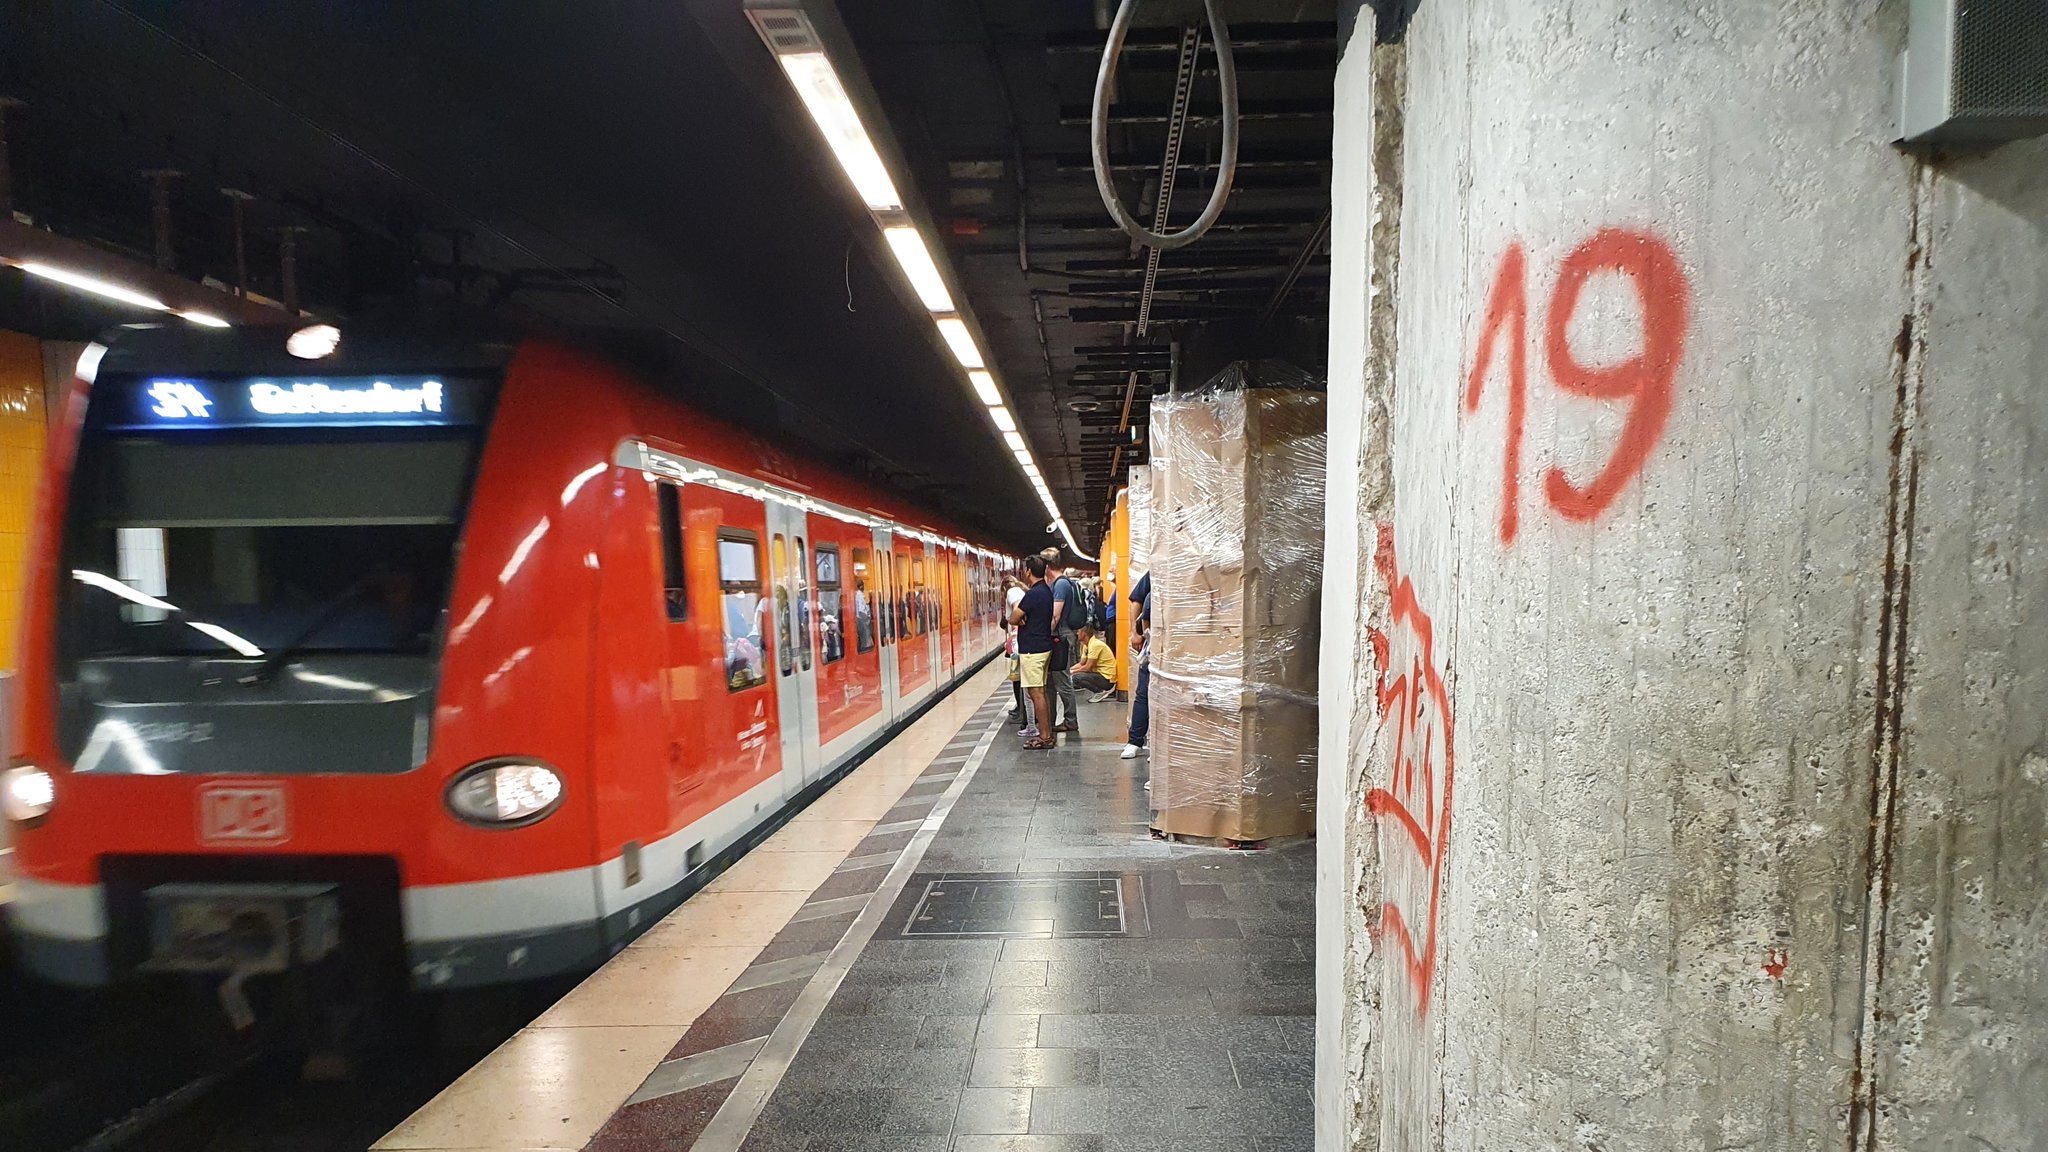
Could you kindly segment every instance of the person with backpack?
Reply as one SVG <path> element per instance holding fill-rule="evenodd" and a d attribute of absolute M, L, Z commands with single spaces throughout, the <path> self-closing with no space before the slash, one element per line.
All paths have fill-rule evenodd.
<path fill-rule="evenodd" d="M 1070 671 L 1072 659 L 1078 651 L 1077 631 L 1088 623 L 1086 603 L 1076 582 L 1065 574 L 1058 547 L 1049 547 L 1039 554 L 1044 558 L 1053 602 L 1052 613 L 1057 640 L 1051 663 L 1049 695 L 1054 697 L 1054 726 L 1049 732 L 1079 733 L 1077 696 Z"/>

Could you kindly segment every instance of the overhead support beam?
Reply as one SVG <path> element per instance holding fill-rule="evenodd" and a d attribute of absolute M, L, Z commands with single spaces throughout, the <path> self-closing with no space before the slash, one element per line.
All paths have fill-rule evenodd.
<path fill-rule="evenodd" d="M 1330 119 L 1333 105 L 1327 100 L 1277 98 L 1261 100 L 1240 100 L 1239 115 L 1241 120 L 1303 120 Z M 1116 123 L 1167 123 L 1172 111 L 1170 105 L 1145 102 L 1112 105 L 1110 119 Z M 1092 111 L 1087 104 L 1062 104 L 1059 113 L 1062 124 L 1084 126 L 1090 124 Z M 1221 122 L 1221 109 L 1191 109 L 1188 115 L 1188 124 L 1205 124 Z"/>
<path fill-rule="evenodd" d="M 1332 163 L 1326 147 L 1321 150 L 1266 149 L 1241 152 L 1236 165 L 1238 171 L 1269 169 L 1296 169 L 1318 171 L 1327 171 Z M 1056 153 L 1053 157 L 1057 170 L 1065 172 L 1093 172 L 1092 158 L 1087 153 Z M 1110 156 L 1110 166 L 1117 171 L 1151 171 L 1157 168 L 1156 161 L 1125 153 Z M 1216 159 L 1204 157 L 1184 160 L 1181 166 L 1183 171 L 1213 171 L 1217 166 Z"/>
<path fill-rule="evenodd" d="M 1233 52 L 1241 54 L 1253 54 L 1270 49 L 1285 49 L 1335 45 L 1337 29 L 1335 22 L 1234 23 L 1229 28 Z M 1178 54 L 1181 29 L 1161 26 L 1130 28 L 1124 47 L 1126 54 L 1162 53 Z M 1076 53 L 1100 56 L 1103 45 L 1103 33 L 1092 28 L 1055 30 L 1046 37 L 1046 50 L 1055 53 Z"/>
<path fill-rule="evenodd" d="M 1155 306 L 1151 319 L 1154 324 L 1187 321 L 1222 319 L 1241 316 L 1257 316 L 1257 303 L 1243 307 L 1206 306 L 1175 302 Z M 1134 309 L 1122 307 L 1076 307 L 1069 310 L 1067 320 L 1077 324 L 1133 324 L 1137 318 Z M 1280 315 L 1300 315 L 1321 310 L 1299 301 L 1280 310 Z"/>

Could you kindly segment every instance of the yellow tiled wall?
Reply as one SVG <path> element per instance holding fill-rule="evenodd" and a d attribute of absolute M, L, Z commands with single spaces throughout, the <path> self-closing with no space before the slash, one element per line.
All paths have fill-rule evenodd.
<path fill-rule="evenodd" d="M 23 590 L 23 568 L 46 433 L 45 377 L 43 351 L 37 338 L 0 330 L 0 672 L 12 671 Z"/>

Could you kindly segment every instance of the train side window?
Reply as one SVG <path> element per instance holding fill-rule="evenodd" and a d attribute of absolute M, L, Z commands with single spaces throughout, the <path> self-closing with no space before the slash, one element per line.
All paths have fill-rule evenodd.
<path fill-rule="evenodd" d="M 850 550 L 853 587 L 853 618 L 856 652 L 865 653 L 873 650 L 875 643 L 875 621 L 870 590 L 873 574 L 871 568 L 872 552 L 868 549 L 855 547 Z"/>
<path fill-rule="evenodd" d="M 894 642 L 895 630 L 895 614 L 893 606 L 893 553 L 885 550 L 878 554 L 880 577 L 877 588 L 879 609 L 878 613 L 880 641 L 886 645 Z"/>
<path fill-rule="evenodd" d="M 687 594 L 684 564 L 684 541 L 679 488 L 671 483 L 657 482 L 657 491 L 663 574 L 663 592 L 667 618 L 671 621 L 684 621 L 687 617 Z"/>
<path fill-rule="evenodd" d="M 815 575 L 818 590 L 820 635 L 823 663 L 830 664 L 843 658 L 845 654 L 843 608 L 839 550 L 836 546 L 818 545 L 814 554 Z"/>
<path fill-rule="evenodd" d="M 737 529 L 721 529 L 718 540 L 718 555 L 725 647 L 725 667 L 729 691 L 739 691 L 759 686 L 767 681 L 761 618 L 762 600 L 757 536 Z"/>
<path fill-rule="evenodd" d="M 810 589 L 809 556 L 804 537 L 794 537 L 794 562 L 797 588 L 796 601 L 797 652 L 803 669 L 809 671 L 813 665 L 812 642 L 812 609 Z"/>
<path fill-rule="evenodd" d="M 925 635 L 930 631 L 931 591 L 926 579 L 925 566 L 923 558 L 913 556 L 912 561 L 912 581 L 914 600 L 913 618 L 916 628 L 916 634 Z"/>
<path fill-rule="evenodd" d="M 786 539 L 779 533 L 772 536 L 771 555 L 771 576 L 774 587 L 775 614 L 777 622 L 778 667 L 782 676 L 792 675 L 795 670 L 795 646 L 792 609 L 789 587 L 789 564 Z"/>

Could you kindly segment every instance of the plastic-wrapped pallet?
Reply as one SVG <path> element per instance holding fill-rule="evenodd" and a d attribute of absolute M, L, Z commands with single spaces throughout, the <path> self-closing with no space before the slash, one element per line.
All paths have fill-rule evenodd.
<path fill-rule="evenodd" d="M 1326 414 L 1320 381 L 1288 367 L 1236 364 L 1202 392 L 1153 399 L 1151 414 L 1151 569 L 1153 583 L 1150 698 L 1153 826 L 1162 832 L 1239 842 L 1306 834 L 1313 829 Z M 1244 387 L 1280 377 L 1293 387 Z"/>

